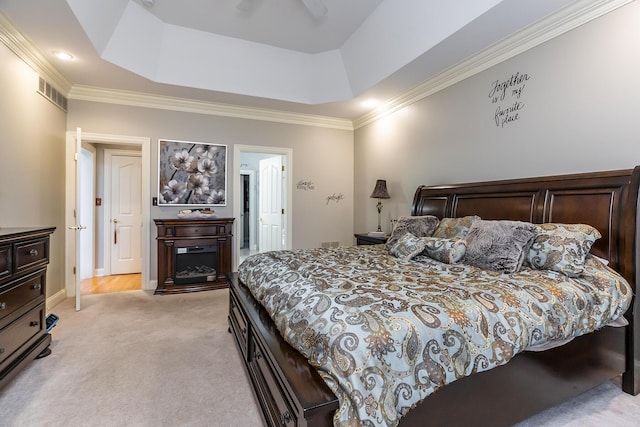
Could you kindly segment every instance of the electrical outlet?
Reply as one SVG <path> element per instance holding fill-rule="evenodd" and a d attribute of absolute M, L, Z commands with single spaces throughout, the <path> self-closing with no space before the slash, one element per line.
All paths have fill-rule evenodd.
<path fill-rule="evenodd" d="M 339 246 L 339 242 L 335 241 L 331 242 L 321 242 L 321 246 L 322 248 L 337 247 Z"/>

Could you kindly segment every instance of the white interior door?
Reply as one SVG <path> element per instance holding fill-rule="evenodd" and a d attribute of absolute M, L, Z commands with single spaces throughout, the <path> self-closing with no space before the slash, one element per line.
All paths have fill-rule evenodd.
<path fill-rule="evenodd" d="M 141 269 L 141 238 L 142 232 L 141 209 L 141 159 L 139 155 L 112 155 L 111 160 L 111 179 L 110 222 L 112 230 L 111 237 L 111 274 L 122 274 L 139 273 Z"/>
<path fill-rule="evenodd" d="M 81 308 L 81 282 L 80 267 L 83 261 L 82 252 L 81 232 L 85 229 L 80 220 L 84 214 L 82 207 L 82 193 L 83 189 L 82 172 L 82 133 L 81 128 L 77 128 L 75 142 L 75 202 L 74 217 L 76 221 L 74 226 L 68 227 L 75 231 L 75 273 L 74 277 L 75 283 L 75 308 L 78 312 Z"/>
<path fill-rule="evenodd" d="M 259 194 L 259 251 L 264 252 L 274 250 L 279 250 L 283 248 L 283 211 L 282 188 L 283 169 L 282 156 L 279 155 L 259 161 L 259 185 L 260 189 Z"/>
<path fill-rule="evenodd" d="M 78 217 L 79 223 L 86 227 L 85 231 L 80 234 L 81 241 L 80 252 L 84 255 L 78 269 L 81 281 L 94 276 L 94 236 L 95 232 L 94 225 L 95 181 L 95 153 L 90 146 L 83 146 L 80 153 L 81 165 L 81 181 L 82 185 L 81 206 Z"/>

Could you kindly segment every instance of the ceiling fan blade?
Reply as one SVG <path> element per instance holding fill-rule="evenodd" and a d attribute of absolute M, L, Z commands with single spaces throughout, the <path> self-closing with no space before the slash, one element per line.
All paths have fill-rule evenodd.
<path fill-rule="evenodd" d="M 256 5 L 255 0 L 241 0 L 236 4 L 236 8 L 244 12 L 248 12 L 253 9 Z"/>
<path fill-rule="evenodd" d="M 306 7 L 314 18 L 319 19 L 323 17 L 327 14 L 328 10 L 326 6 L 322 0 L 301 0 Z"/>

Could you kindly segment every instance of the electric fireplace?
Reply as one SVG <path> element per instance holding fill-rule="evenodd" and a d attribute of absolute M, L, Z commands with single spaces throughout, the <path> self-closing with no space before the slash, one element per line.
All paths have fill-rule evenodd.
<path fill-rule="evenodd" d="M 175 256 L 175 269 L 174 282 L 176 285 L 202 282 L 211 282 L 217 280 L 217 245 L 207 245 L 204 246 L 177 247 L 174 252 Z"/>
<path fill-rule="evenodd" d="M 230 272 L 232 266 L 231 255 L 233 218 L 194 219 L 178 218 L 176 219 L 155 219 L 157 230 L 158 264 L 158 272 L 156 294 L 191 292 L 217 289 L 227 287 L 226 274 Z"/>

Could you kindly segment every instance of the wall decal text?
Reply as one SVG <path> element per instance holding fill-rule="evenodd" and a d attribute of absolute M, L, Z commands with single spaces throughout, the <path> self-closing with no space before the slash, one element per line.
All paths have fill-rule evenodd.
<path fill-rule="evenodd" d="M 313 181 L 309 181 L 301 180 L 297 182 L 296 187 L 297 189 L 304 190 L 314 190 L 315 188 L 314 182 Z"/>
<path fill-rule="evenodd" d="M 330 202 L 333 202 L 338 203 L 342 200 L 344 199 L 344 195 L 341 193 L 338 194 L 334 193 L 331 195 L 326 197 L 326 203 L 328 206 Z"/>
<path fill-rule="evenodd" d="M 508 124 L 515 122 L 521 118 L 521 113 L 525 105 L 521 98 L 527 82 L 531 77 L 526 73 L 517 72 L 504 81 L 497 80 L 491 83 L 490 90 L 488 96 L 491 100 L 491 103 L 497 105 L 494 115 L 495 126 L 503 128 Z"/>

